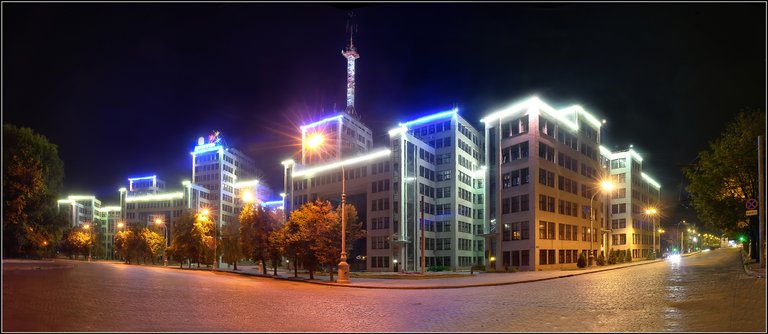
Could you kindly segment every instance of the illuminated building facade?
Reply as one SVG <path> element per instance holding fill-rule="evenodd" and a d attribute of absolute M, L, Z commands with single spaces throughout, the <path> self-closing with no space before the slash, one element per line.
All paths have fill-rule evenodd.
<path fill-rule="evenodd" d="M 219 230 L 225 224 L 238 223 L 238 215 L 236 197 L 235 184 L 240 180 L 254 180 L 257 172 L 254 161 L 239 150 L 227 146 L 220 136 L 218 130 L 209 136 L 208 142 L 205 142 L 203 137 L 199 137 L 198 144 L 191 153 L 192 157 L 192 183 L 207 189 L 208 193 L 200 193 L 210 205 L 211 217 L 217 222 Z"/>
<path fill-rule="evenodd" d="M 446 266 L 453 270 L 464 269 L 484 263 L 485 240 L 482 236 L 486 217 L 484 204 L 485 190 L 484 144 L 482 135 L 468 122 L 458 114 L 458 108 L 403 123 L 399 127 L 389 131 L 393 160 L 393 196 L 396 209 L 392 211 L 394 256 L 407 271 L 421 271 L 422 243 L 423 242 L 425 267 L 436 266 Z"/>
<path fill-rule="evenodd" d="M 647 209 L 654 208 L 659 212 L 660 194 L 660 184 L 643 171 L 643 158 L 633 148 L 612 152 L 601 146 L 600 151 L 604 161 L 604 165 L 610 170 L 610 177 L 616 188 L 611 192 L 608 209 L 610 237 L 609 241 L 609 249 L 620 250 L 629 250 L 633 258 L 645 259 L 653 249 L 654 239 L 654 221 L 657 230 L 660 222 L 658 214 L 654 215 L 645 214 Z M 655 241 L 657 253 L 659 255 L 660 238 L 657 232 Z"/>
<path fill-rule="evenodd" d="M 121 208 L 118 206 L 102 206 L 102 202 L 92 195 L 71 195 L 64 199 L 58 200 L 58 211 L 66 214 L 71 227 L 82 226 L 86 224 L 90 225 L 96 239 L 96 242 L 102 244 L 105 254 L 92 254 L 98 258 L 113 258 L 114 254 L 113 239 L 117 222 L 121 220 Z"/>
<path fill-rule="evenodd" d="M 598 232 L 606 227 L 603 217 L 604 198 L 599 186 L 607 171 L 601 168 L 599 146 L 601 122 L 577 105 L 557 110 L 535 97 L 524 101 L 488 115 L 480 121 L 485 124 L 486 154 L 488 158 L 487 176 L 488 180 L 486 210 L 490 214 L 486 231 L 491 244 L 491 255 L 496 259 L 488 263 L 497 269 L 544 270 L 575 268 L 579 254 L 584 253 L 586 257 L 591 248 L 595 257 L 605 248 Z M 590 225 L 590 202 L 593 197 L 594 219 Z"/>
<path fill-rule="evenodd" d="M 299 208 L 302 204 L 318 198 L 329 200 L 336 205 L 340 204 L 342 169 L 343 165 L 347 203 L 355 205 L 360 219 L 366 228 L 366 239 L 358 243 L 348 258 L 353 269 L 364 269 L 368 271 L 421 271 L 421 222 L 424 227 L 424 267 L 444 265 L 454 270 L 467 269 L 473 264 L 482 263 L 484 254 L 483 223 L 485 218 L 483 201 L 484 193 L 482 135 L 453 109 L 407 122 L 390 131 L 390 149 L 377 149 L 366 154 L 320 165 L 315 164 L 308 166 L 290 160 L 284 161 L 285 175 L 286 213 Z"/>
<path fill-rule="evenodd" d="M 95 196 L 89 195 L 71 195 L 64 199 L 58 200 L 58 212 L 62 212 L 67 214 L 67 218 L 71 227 L 79 226 L 93 222 L 98 216 L 97 210 L 101 208 L 102 204 Z"/>
<path fill-rule="evenodd" d="M 211 207 L 209 200 L 210 195 L 208 189 L 187 181 L 182 182 L 182 188 L 174 191 L 165 190 L 165 183 L 154 175 L 137 178 L 129 178 L 129 188 L 119 188 L 120 210 L 120 221 L 127 225 L 154 226 L 157 219 L 161 220 L 165 226 L 164 232 L 170 244 L 174 222 L 186 210 L 196 211 Z M 148 186 L 140 186 L 144 183 Z M 162 188 L 158 186 L 162 183 Z M 114 232 L 114 227 L 110 227 Z M 164 191 L 157 191 L 163 189 Z"/>
<path fill-rule="evenodd" d="M 367 126 L 354 116 L 345 112 L 340 112 L 324 119 L 300 127 L 302 134 L 302 164 L 308 166 L 338 161 L 349 158 L 366 154 L 372 147 L 372 132 Z M 321 145 L 322 149 L 310 149 L 315 145 Z"/>

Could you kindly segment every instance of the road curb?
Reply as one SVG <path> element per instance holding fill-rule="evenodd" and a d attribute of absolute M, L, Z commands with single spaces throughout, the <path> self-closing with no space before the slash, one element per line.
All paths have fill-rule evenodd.
<path fill-rule="evenodd" d="M 304 283 L 320 285 L 342 287 L 349 288 L 372 289 L 412 290 L 431 289 L 451 289 L 481 287 L 508 285 L 529 283 L 564 278 L 594 273 L 615 270 L 654 263 L 664 261 L 661 259 L 645 261 L 634 264 L 619 267 L 607 268 L 596 270 L 578 273 L 567 274 L 559 276 L 533 279 L 517 281 L 469 284 L 454 285 L 448 286 L 383 286 L 363 285 L 341 284 L 332 282 L 314 281 L 303 278 L 296 278 L 257 274 L 253 274 L 244 272 L 222 271 L 215 271 L 222 273 L 229 273 L 244 276 L 267 278 Z"/>

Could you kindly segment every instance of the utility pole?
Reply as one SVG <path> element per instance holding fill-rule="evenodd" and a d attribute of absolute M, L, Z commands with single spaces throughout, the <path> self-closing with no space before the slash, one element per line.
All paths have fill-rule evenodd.
<path fill-rule="evenodd" d="M 759 259 L 761 268 L 766 268 L 766 251 L 765 208 L 765 181 L 764 177 L 765 173 L 765 166 L 764 162 L 765 156 L 765 138 L 762 136 L 758 136 L 758 182 L 759 186 L 758 203 L 759 231 Z"/>
<path fill-rule="evenodd" d="M 425 229 L 424 214 L 424 195 L 422 195 L 421 198 L 421 253 L 421 274 L 424 275 L 425 273 L 425 234 L 424 227 Z"/>

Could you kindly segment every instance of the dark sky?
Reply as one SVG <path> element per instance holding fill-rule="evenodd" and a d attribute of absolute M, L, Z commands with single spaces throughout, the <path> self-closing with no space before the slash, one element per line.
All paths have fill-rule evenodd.
<path fill-rule="evenodd" d="M 3 122 L 30 127 L 58 145 L 66 175 L 64 193 L 94 193 L 108 203 L 117 202 L 117 190 L 129 177 L 156 174 L 174 187 L 191 176 L 191 151 L 198 137 L 219 129 L 228 143 L 255 157 L 266 179 L 277 191 L 281 187 L 282 171 L 280 161 L 298 152 L 298 124 L 345 106 L 345 60 L 340 54 L 346 43 L 346 8 L 320 4 L 203 3 L 152 4 L 130 3 L 3 3 Z M 377 146 L 386 145 L 387 131 L 401 121 L 459 105 L 461 114 L 480 129 L 480 117 L 534 94 L 556 108 L 578 103 L 607 124 L 603 129 L 603 144 L 612 150 L 632 145 L 645 159 L 644 169 L 662 184 L 663 203 L 670 221 L 680 215 L 693 219 L 693 212 L 682 212 L 677 201 L 682 178 L 680 166 L 693 160 L 738 112 L 746 108 L 765 108 L 766 3 L 645 3 L 575 4 L 467 3 L 463 4 L 369 4 L 356 9 L 358 53 L 356 110 L 373 131 Z"/>

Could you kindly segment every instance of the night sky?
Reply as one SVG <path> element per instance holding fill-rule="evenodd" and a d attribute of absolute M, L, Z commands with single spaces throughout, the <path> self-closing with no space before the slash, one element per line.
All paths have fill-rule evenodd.
<path fill-rule="evenodd" d="M 69 4 L 3 3 L 3 122 L 32 128 L 57 144 L 66 172 L 64 194 L 94 193 L 106 204 L 117 203 L 117 191 L 130 177 L 156 174 L 172 188 L 180 188 L 180 180 L 191 178 L 191 152 L 198 138 L 219 129 L 227 143 L 255 157 L 265 179 L 277 193 L 282 185 L 282 160 L 299 152 L 298 125 L 345 107 L 346 60 L 340 54 L 347 42 L 347 7 L 318 4 L 211 3 L 147 4 L 135 3 Z M 481 129 L 480 117 L 535 94 L 557 109 L 577 103 L 607 123 L 603 128 L 603 145 L 613 150 L 631 145 L 644 157 L 644 170 L 662 184 L 663 220 L 695 217 L 693 212 L 677 204 L 682 181 L 681 165 L 690 163 L 740 110 L 765 107 L 766 66 L 766 3 L 674 4 L 655 3 L 573 4 L 459 4 L 367 4 L 355 9 L 358 31 L 355 41 L 358 50 L 356 110 L 374 133 L 375 148 L 387 145 L 387 130 L 403 121 L 459 105 L 461 115 Z"/>

